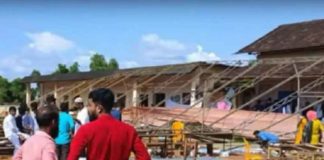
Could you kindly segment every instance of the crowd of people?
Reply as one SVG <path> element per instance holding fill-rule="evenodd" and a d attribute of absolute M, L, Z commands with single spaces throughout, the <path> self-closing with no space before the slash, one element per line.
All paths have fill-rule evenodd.
<path fill-rule="evenodd" d="M 55 97 L 51 95 L 47 97 L 45 102 L 41 104 L 34 102 L 30 104 L 30 108 L 25 104 L 21 104 L 18 109 L 18 116 L 16 107 L 9 107 L 9 114 L 4 118 L 3 127 L 5 136 L 15 147 L 13 160 L 18 160 L 73 160 L 83 159 L 106 160 L 124 160 L 129 159 L 131 152 L 133 152 L 136 160 L 149 160 L 150 157 L 145 146 L 137 134 L 136 130 L 131 126 L 121 122 L 121 113 L 114 105 L 115 100 L 113 92 L 110 89 L 100 88 L 90 92 L 87 100 L 88 104 L 85 108 L 83 99 L 79 97 L 74 98 L 74 106 L 79 110 L 75 119 L 70 113 L 69 102 L 62 102 L 57 107 Z"/>

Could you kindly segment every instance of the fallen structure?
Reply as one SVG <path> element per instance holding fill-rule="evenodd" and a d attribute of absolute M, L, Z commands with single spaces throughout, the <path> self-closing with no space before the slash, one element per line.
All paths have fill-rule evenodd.
<path fill-rule="evenodd" d="M 37 83 L 40 87 L 40 96 L 35 101 L 43 101 L 48 94 L 54 94 L 58 102 L 68 100 L 72 106 L 72 101 L 75 96 L 87 97 L 88 92 L 95 88 L 104 87 L 111 88 L 116 94 L 117 105 L 123 109 L 123 120 L 135 126 L 142 137 L 146 137 L 147 144 L 153 146 L 158 145 L 165 149 L 175 150 L 176 146 L 180 145 L 181 154 L 186 156 L 188 146 L 197 149 L 197 143 L 204 143 L 211 148 L 209 144 L 231 142 L 238 137 L 252 139 L 251 133 L 255 130 L 266 130 L 277 133 L 288 145 L 293 137 L 299 114 L 306 110 L 322 103 L 324 99 L 324 87 L 323 83 L 324 77 L 324 38 L 324 32 L 318 29 L 324 27 L 324 20 L 319 20 L 280 26 L 265 36 L 240 50 L 239 53 L 255 54 L 258 59 L 254 61 L 230 61 L 202 62 L 117 70 L 112 72 L 88 72 L 31 77 L 26 77 L 22 80 L 27 84 L 26 102 L 31 102 L 30 83 Z M 185 123 L 196 123 L 196 127 L 184 130 L 185 139 L 179 145 L 168 141 L 174 134 L 170 128 L 170 124 L 175 120 L 179 120 Z M 261 109 L 252 107 L 260 100 L 264 101 L 270 98 L 276 100 Z M 160 137 L 164 137 L 163 142 L 155 141 Z M 306 146 L 296 146 L 306 151 Z M 286 114 L 272 112 L 281 112 L 285 110 Z"/>

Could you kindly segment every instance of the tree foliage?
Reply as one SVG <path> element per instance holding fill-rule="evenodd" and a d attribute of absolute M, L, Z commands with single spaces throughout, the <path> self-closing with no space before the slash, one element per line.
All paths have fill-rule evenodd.
<path fill-rule="evenodd" d="M 19 78 L 15 79 L 11 82 L 10 82 L 5 78 L 0 76 L 0 104 L 6 103 L 21 102 L 24 100 L 25 94 L 25 84 L 21 82 L 21 79 Z"/>
<path fill-rule="evenodd" d="M 117 61 L 113 58 L 108 61 L 110 62 L 107 62 L 104 56 L 104 55 L 97 53 L 93 55 L 90 60 L 90 70 L 93 71 L 112 71 L 118 69 L 119 69 L 119 65 Z"/>
<path fill-rule="evenodd" d="M 98 53 L 97 53 L 93 55 L 90 60 L 90 70 L 93 71 L 103 71 L 108 69 L 108 63 L 106 61 L 105 57 L 102 55 Z"/>
<path fill-rule="evenodd" d="M 112 58 L 112 60 L 111 58 L 108 64 L 108 69 L 109 71 L 118 70 L 119 69 L 119 65 L 116 59 Z"/>
<path fill-rule="evenodd" d="M 79 72 L 79 66 L 78 62 L 74 62 L 69 68 L 69 73 L 75 73 Z"/>
<path fill-rule="evenodd" d="M 57 68 L 54 73 L 57 74 L 62 74 L 69 73 L 69 69 L 67 68 L 65 64 L 58 64 Z"/>
<path fill-rule="evenodd" d="M 30 76 L 34 77 L 41 76 L 41 75 L 40 71 L 34 69 L 31 74 Z"/>
<path fill-rule="evenodd" d="M 5 78 L 1 76 L 0 77 L 0 104 L 7 103 L 14 103 L 23 102 L 25 99 L 26 86 L 25 85 L 20 78 L 17 78 L 11 81 L 9 81 Z M 119 69 L 119 65 L 116 59 L 112 58 L 107 62 L 103 54 L 96 53 L 91 57 L 89 67 L 91 72 L 92 71 L 111 71 Z M 73 64 L 68 67 L 64 64 L 58 64 L 56 69 L 55 70 L 54 74 L 58 74 L 75 73 L 80 72 L 78 62 L 74 62 Z M 37 86 L 33 88 L 32 89 L 32 97 L 35 97 L 39 95 L 39 90 L 40 88 L 38 83 Z M 30 75 L 32 77 L 34 77 L 41 76 L 41 72 L 37 70 L 34 69 Z"/>

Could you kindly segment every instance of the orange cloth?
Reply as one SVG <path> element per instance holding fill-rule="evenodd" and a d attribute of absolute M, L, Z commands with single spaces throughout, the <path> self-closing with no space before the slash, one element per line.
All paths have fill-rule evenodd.
<path fill-rule="evenodd" d="M 173 138 L 173 142 L 176 143 L 183 140 L 184 136 L 183 133 L 184 127 L 184 123 L 180 121 L 176 121 L 172 123 L 172 130 L 174 135 Z"/>

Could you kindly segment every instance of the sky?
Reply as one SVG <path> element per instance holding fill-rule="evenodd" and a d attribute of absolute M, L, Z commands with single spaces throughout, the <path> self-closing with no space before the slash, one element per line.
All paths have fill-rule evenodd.
<path fill-rule="evenodd" d="M 127 0 L 111 1 L 82 0 L 32 1 L 8 1 L 0 0 L 0 75 L 10 79 L 27 76 L 35 69 L 40 70 L 43 75 L 54 71 L 58 63 L 70 65 L 74 62 L 78 62 L 82 71 L 89 70 L 90 57 L 95 53 L 103 54 L 107 60 L 114 57 L 119 63 L 121 68 L 125 68 L 202 61 L 251 59 L 255 57 L 244 54 L 234 54 L 240 49 L 282 24 L 298 22 L 324 18 L 324 1 L 320 0 L 273 0 L 269 1 L 263 0 L 177 0 Z"/>

